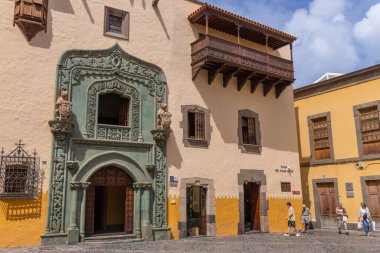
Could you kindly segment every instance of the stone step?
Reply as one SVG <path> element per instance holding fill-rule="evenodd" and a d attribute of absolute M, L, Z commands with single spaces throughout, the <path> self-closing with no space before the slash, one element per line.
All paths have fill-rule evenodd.
<path fill-rule="evenodd" d="M 144 240 L 141 238 L 136 238 L 138 237 L 134 234 L 122 234 L 118 233 L 116 234 L 104 234 L 96 235 L 89 237 L 85 237 L 84 239 L 84 243 L 107 243 L 136 242 L 140 242 Z"/>

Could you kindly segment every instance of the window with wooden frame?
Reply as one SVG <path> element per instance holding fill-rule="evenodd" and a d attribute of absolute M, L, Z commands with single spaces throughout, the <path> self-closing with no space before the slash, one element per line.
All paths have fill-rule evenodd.
<path fill-rule="evenodd" d="M 359 110 L 360 130 L 363 149 L 363 155 L 376 154 L 380 153 L 380 130 L 379 113 L 377 105 L 365 108 Z"/>
<path fill-rule="evenodd" d="M 289 182 L 281 182 L 281 192 L 291 192 L 291 183 Z"/>
<path fill-rule="evenodd" d="M 329 159 L 331 158 L 330 149 L 329 133 L 327 117 L 319 117 L 321 118 L 316 118 L 312 120 L 312 135 L 314 146 L 314 156 L 315 160 L 324 160 Z"/>
<path fill-rule="evenodd" d="M 129 99 L 113 93 L 103 94 L 99 95 L 98 110 L 98 123 L 101 124 L 112 125 L 125 126 L 129 126 Z"/>
<path fill-rule="evenodd" d="M 238 139 L 239 141 L 238 146 L 242 153 L 246 153 L 261 154 L 262 147 L 261 146 L 261 136 L 259 116 L 257 113 L 248 109 L 238 110 Z"/>
<path fill-rule="evenodd" d="M 116 37 L 124 39 L 129 39 L 129 13 L 125 11 L 120 10 L 105 6 L 104 29 L 104 34 L 107 35 Z"/>
<path fill-rule="evenodd" d="M 210 124 L 210 111 L 206 108 L 196 105 L 181 105 L 182 119 L 180 126 L 183 130 L 183 143 L 185 147 L 198 148 L 208 148 L 211 140 L 211 130 L 212 128 Z"/>
<path fill-rule="evenodd" d="M 243 144 L 246 144 L 257 145 L 256 138 L 255 122 L 255 118 L 252 118 L 242 117 L 242 130 Z"/>
<path fill-rule="evenodd" d="M 188 112 L 188 138 L 194 139 L 205 140 L 205 116 L 204 112 Z"/>

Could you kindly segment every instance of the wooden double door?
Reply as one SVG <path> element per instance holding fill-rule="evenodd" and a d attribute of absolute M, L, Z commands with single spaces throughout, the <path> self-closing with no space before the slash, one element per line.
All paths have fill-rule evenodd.
<path fill-rule="evenodd" d="M 249 182 L 244 184 L 244 215 L 245 227 L 245 231 L 258 230 L 259 232 L 261 228 L 260 223 L 260 184 L 256 184 L 255 182 Z"/>
<path fill-rule="evenodd" d="M 90 179 L 91 184 L 86 194 L 86 207 L 85 230 L 86 236 L 91 236 L 95 234 L 120 233 L 124 233 L 133 234 L 134 213 L 134 200 L 133 181 L 129 175 L 121 169 L 113 166 L 109 166 L 98 170 Z"/>
<path fill-rule="evenodd" d="M 370 203 L 367 203 L 371 213 L 372 218 L 376 223 L 380 223 L 380 180 L 375 180 L 371 181 L 366 181 L 367 185 L 368 195 L 368 202 Z"/>
<path fill-rule="evenodd" d="M 329 183 L 317 183 L 318 199 L 319 199 L 320 209 L 320 216 L 321 226 L 324 227 L 335 227 L 337 223 L 336 208 L 335 189 L 334 184 L 333 182 Z"/>
<path fill-rule="evenodd" d="M 200 186 L 192 186 L 188 187 L 186 192 L 187 194 L 187 236 L 194 236 L 207 235 L 206 207 L 207 188 Z"/>

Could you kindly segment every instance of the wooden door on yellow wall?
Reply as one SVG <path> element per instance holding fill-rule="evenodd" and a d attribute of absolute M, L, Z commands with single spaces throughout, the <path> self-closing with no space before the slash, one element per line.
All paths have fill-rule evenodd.
<path fill-rule="evenodd" d="M 336 213 L 335 208 L 336 210 L 335 194 L 334 183 L 318 183 L 317 185 L 318 195 L 320 206 L 320 212 L 321 226 L 324 227 L 328 227 L 335 226 L 336 224 Z"/>
<path fill-rule="evenodd" d="M 369 201 L 368 206 L 370 210 L 372 218 L 375 222 L 380 223 L 380 180 L 375 180 L 377 181 L 367 181 L 368 193 Z"/>

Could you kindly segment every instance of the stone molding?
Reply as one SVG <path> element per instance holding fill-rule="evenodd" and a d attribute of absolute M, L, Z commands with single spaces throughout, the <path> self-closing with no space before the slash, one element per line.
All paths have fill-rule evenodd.
<path fill-rule="evenodd" d="M 244 234 L 245 232 L 244 215 L 245 217 L 244 198 L 244 184 L 248 182 L 255 182 L 260 184 L 260 230 L 263 232 L 269 232 L 268 214 L 269 204 L 267 198 L 267 184 L 266 175 L 264 174 L 264 170 L 240 170 L 237 176 L 238 183 L 239 197 L 239 217 L 238 230 L 238 234 Z"/>
<path fill-rule="evenodd" d="M 261 134 L 259 117 L 258 113 L 255 112 L 248 109 L 238 110 L 238 127 L 237 131 L 238 139 L 238 147 L 241 151 L 243 153 L 261 154 L 262 149 L 261 142 Z M 255 129 L 256 145 L 250 144 L 244 144 L 243 142 L 242 123 L 242 119 L 243 117 L 252 118 L 256 119 L 255 120 Z"/>
<path fill-rule="evenodd" d="M 311 159 L 310 164 L 313 165 L 320 165 L 329 163 L 333 163 L 335 160 L 334 152 L 333 139 L 331 121 L 331 113 L 329 112 L 323 112 L 325 113 L 321 113 L 313 115 L 307 117 L 309 134 L 310 149 L 311 155 Z M 328 135 L 329 143 L 330 159 L 316 160 L 315 157 L 315 152 L 313 134 L 313 127 L 312 129 L 313 120 L 321 118 L 326 116 L 327 120 Z"/>
<path fill-rule="evenodd" d="M 206 203 L 206 216 L 207 236 L 216 236 L 216 230 L 215 217 L 216 213 L 215 204 L 215 197 L 214 180 L 210 179 L 197 177 L 191 178 L 185 178 L 181 179 L 180 184 L 179 207 L 179 219 L 178 223 L 179 235 L 180 238 L 187 238 L 187 200 L 186 189 L 191 186 L 195 185 L 205 187 L 207 188 Z"/>
<path fill-rule="evenodd" d="M 183 136 L 182 140 L 185 147 L 202 148 L 206 148 L 210 145 L 212 128 L 211 126 L 210 119 L 211 112 L 210 110 L 200 106 L 196 105 L 181 105 L 182 119 L 181 123 L 180 121 L 180 126 L 183 130 Z M 204 113 L 205 127 L 204 132 L 205 130 L 205 138 L 204 140 L 189 138 L 188 133 L 188 128 L 189 124 L 188 119 L 188 112 L 200 112 Z"/>

